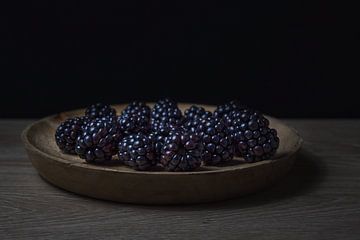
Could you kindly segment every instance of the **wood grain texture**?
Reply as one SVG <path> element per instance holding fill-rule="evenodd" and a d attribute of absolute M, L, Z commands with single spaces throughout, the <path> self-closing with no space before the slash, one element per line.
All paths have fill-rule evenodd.
<path fill-rule="evenodd" d="M 253 163 L 244 163 L 241 158 L 235 158 L 227 164 L 220 166 L 201 166 L 198 170 L 189 172 L 168 172 L 157 169 L 150 171 L 136 171 L 114 160 L 112 165 L 96 165 L 87 163 L 76 155 L 63 154 L 56 145 L 54 137 L 57 126 L 65 119 L 83 114 L 84 110 L 75 110 L 44 118 L 27 127 L 21 135 L 30 160 L 41 176 L 51 183 L 63 189 L 83 195 L 101 199 L 127 203 L 152 204 L 182 204 L 211 202 L 230 199 L 258 191 L 269 185 L 286 174 L 292 166 L 297 153 L 301 146 L 302 140 L 296 132 L 278 119 L 268 117 L 271 127 L 277 129 L 281 144 L 272 160 L 261 161 Z M 192 104 L 179 104 L 179 108 L 183 110 L 189 108 Z M 121 112 L 127 105 L 116 105 L 117 112 Z M 216 107 L 203 105 L 206 110 L 213 111 Z"/>
<path fill-rule="evenodd" d="M 360 239 L 360 120 L 288 120 L 289 125 L 294 126 L 305 140 L 303 148 L 290 174 L 280 182 L 267 190 L 239 199 L 217 203 L 182 206 L 143 206 L 108 202 L 86 198 L 60 190 L 42 180 L 30 163 L 20 140 L 20 132 L 32 121 L 18 120 L 0 120 L 0 239 L 167 239 L 242 239 Z"/>

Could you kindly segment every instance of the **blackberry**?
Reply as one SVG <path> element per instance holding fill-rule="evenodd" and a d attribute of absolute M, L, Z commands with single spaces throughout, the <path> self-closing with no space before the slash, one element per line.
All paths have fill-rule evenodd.
<path fill-rule="evenodd" d="M 212 113 L 208 111 L 207 111 L 202 107 L 192 105 L 189 109 L 186 109 L 184 114 L 185 116 L 185 120 L 182 127 L 191 132 L 196 132 L 196 129 L 200 123 L 203 118 L 207 118 L 212 116 Z"/>
<path fill-rule="evenodd" d="M 236 155 L 243 157 L 246 162 L 251 162 L 269 159 L 274 155 L 276 151 L 279 146 L 279 138 L 276 130 L 269 127 L 269 121 L 258 111 L 250 109 L 244 109 L 239 111 L 234 111 L 229 114 L 225 117 L 225 121 L 229 124 L 229 129 L 231 133 L 234 142 Z"/>
<path fill-rule="evenodd" d="M 118 119 L 121 130 L 127 135 L 128 135 L 141 132 L 145 133 L 149 132 L 150 128 L 151 128 L 150 121 L 150 109 L 145 103 L 139 102 L 133 102 L 126 107 Z"/>
<path fill-rule="evenodd" d="M 151 121 L 152 129 L 156 131 L 160 129 L 163 126 L 174 127 L 179 126 L 183 123 L 183 118 L 181 110 L 178 108 L 176 103 L 168 99 L 164 99 L 157 102 L 154 106 L 151 112 Z"/>
<path fill-rule="evenodd" d="M 153 145 L 149 137 L 141 133 L 130 135 L 122 139 L 119 144 L 119 149 L 118 156 L 121 161 L 126 165 L 136 170 L 147 170 L 152 166 L 156 164 L 155 154 Z"/>
<path fill-rule="evenodd" d="M 162 148 L 165 141 L 165 138 L 170 135 L 168 134 L 172 131 L 179 130 L 183 129 L 179 126 L 168 126 L 170 125 L 160 123 L 157 127 L 155 131 L 154 129 L 149 135 L 150 138 L 153 143 L 157 157 L 160 157 L 161 151 Z"/>
<path fill-rule="evenodd" d="M 212 113 L 208 111 L 207 111 L 202 107 L 193 105 L 188 109 L 185 110 L 184 115 L 187 120 L 191 120 L 199 118 L 204 118 L 212 116 Z"/>
<path fill-rule="evenodd" d="M 145 133 L 149 132 L 149 131 L 151 127 L 150 122 L 150 118 L 147 116 L 139 114 L 140 115 L 134 114 L 122 114 L 118 119 L 119 125 L 121 129 L 126 135 L 130 135 L 130 134 L 142 132 Z"/>
<path fill-rule="evenodd" d="M 78 136 L 76 143 L 75 151 L 80 157 L 84 159 L 89 163 L 101 163 L 106 161 L 111 160 L 112 156 L 117 153 L 117 146 L 119 141 L 121 137 L 120 131 L 118 126 L 115 122 L 105 118 L 106 119 L 96 119 L 88 123 L 83 129 L 83 133 Z"/>
<path fill-rule="evenodd" d="M 116 116 L 116 110 L 109 105 L 101 103 L 97 103 L 88 107 L 85 111 L 85 116 L 89 117 L 90 119 L 94 119 L 103 117 L 112 116 Z"/>
<path fill-rule="evenodd" d="M 144 102 L 135 101 L 131 103 L 122 111 L 121 115 L 122 114 L 129 114 L 127 115 L 138 114 L 145 115 L 149 117 L 150 117 L 150 113 L 151 111 L 150 107 L 145 104 Z"/>
<path fill-rule="evenodd" d="M 156 102 L 153 108 L 153 110 L 165 108 L 175 108 L 177 107 L 177 103 L 174 101 L 170 99 L 166 98 L 162 99 L 160 99 L 160 100 Z"/>
<path fill-rule="evenodd" d="M 56 143 L 62 152 L 69 154 L 75 154 L 75 150 L 76 140 L 78 136 L 82 133 L 82 127 L 84 123 L 82 118 L 76 117 L 68 119 L 60 124 L 57 129 L 55 133 L 55 137 Z"/>
<path fill-rule="evenodd" d="M 240 110 L 244 108 L 237 100 L 233 100 L 229 102 L 221 105 L 218 105 L 216 109 L 215 110 L 213 115 L 216 117 L 220 117 L 220 118 L 226 115 L 235 110 Z"/>
<path fill-rule="evenodd" d="M 202 154 L 203 161 L 207 165 L 214 165 L 232 160 L 234 155 L 234 150 L 231 137 L 229 134 L 227 127 L 222 119 L 215 117 L 209 117 L 201 120 L 196 130 L 202 141 L 204 148 Z"/>
<path fill-rule="evenodd" d="M 201 164 L 201 157 L 202 145 L 200 139 L 196 134 L 183 131 L 179 130 L 175 130 L 170 132 L 169 136 L 165 138 L 164 144 L 162 148 L 160 160 L 161 165 L 168 171 L 189 171 L 197 169 Z"/>

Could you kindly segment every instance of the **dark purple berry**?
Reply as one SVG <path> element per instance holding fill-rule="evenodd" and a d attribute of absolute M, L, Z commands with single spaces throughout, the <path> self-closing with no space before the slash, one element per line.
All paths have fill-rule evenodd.
<path fill-rule="evenodd" d="M 121 136 L 120 130 L 116 122 L 106 119 L 102 119 L 98 118 L 90 122 L 83 127 L 83 132 L 78 137 L 76 143 L 75 151 L 81 158 L 85 159 L 89 163 L 101 163 L 106 161 L 111 160 L 112 156 L 117 153 L 117 146 Z"/>
<path fill-rule="evenodd" d="M 250 109 L 245 108 L 241 110 L 236 110 L 231 112 L 224 116 L 224 121 L 229 127 L 230 132 L 233 139 L 235 148 L 235 152 L 237 156 L 242 156 L 246 161 L 251 162 L 269 159 L 274 155 L 279 145 L 279 138 L 275 129 L 271 129 L 269 126 L 269 121 L 258 111 Z"/>
<path fill-rule="evenodd" d="M 85 111 L 85 116 L 91 119 L 93 119 L 111 116 L 116 116 L 116 110 L 109 105 L 101 103 L 97 103 L 88 107 Z"/>
<path fill-rule="evenodd" d="M 151 128 L 150 121 L 150 109 L 145 103 L 141 102 L 134 102 L 130 104 L 122 111 L 122 114 L 118 117 L 118 122 L 122 131 L 127 135 L 143 132 L 141 133 L 147 133 L 149 132 Z"/>
<path fill-rule="evenodd" d="M 201 159 L 202 145 L 200 139 L 195 134 L 180 130 L 170 131 L 168 138 L 167 136 L 165 140 L 161 152 L 160 162 L 163 167 L 168 171 L 191 171 L 196 169 L 200 167 L 201 163 Z"/>
<path fill-rule="evenodd" d="M 214 116 L 220 118 L 226 115 L 235 110 L 240 110 L 244 108 L 245 107 L 238 102 L 239 101 L 234 100 L 227 103 L 220 105 L 218 105 L 214 112 Z"/>
<path fill-rule="evenodd" d="M 159 100 L 154 106 L 151 112 L 151 126 L 153 131 L 157 131 L 161 128 L 165 129 L 170 129 L 175 127 L 179 127 L 183 122 L 183 118 L 181 110 L 178 107 L 176 103 L 168 99 L 162 99 L 164 100 Z"/>
<path fill-rule="evenodd" d="M 142 133 L 137 133 L 128 136 L 122 139 L 119 143 L 119 150 L 118 154 L 119 160 L 123 161 L 124 164 L 136 170 L 146 170 L 155 165 L 156 163 L 156 159 L 155 150 L 152 142 L 149 137 Z"/>
<path fill-rule="evenodd" d="M 212 113 L 208 111 L 207 111 L 202 107 L 193 105 L 188 109 L 185 110 L 184 115 L 186 119 L 186 121 L 192 120 L 200 118 L 204 118 L 212 116 Z"/>
<path fill-rule="evenodd" d="M 76 139 L 82 132 L 82 128 L 84 123 L 83 119 L 78 117 L 74 117 L 66 120 L 59 125 L 55 133 L 55 139 L 56 143 L 62 152 L 69 154 L 75 154 Z"/>
<path fill-rule="evenodd" d="M 233 157 L 234 149 L 231 138 L 228 132 L 228 130 L 222 119 L 215 117 L 209 117 L 202 119 L 196 129 L 197 135 L 201 138 L 204 148 L 202 154 L 203 156 L 203 160 L 206 165 L 214 165 L 225 162 L 230 161 Z"/>

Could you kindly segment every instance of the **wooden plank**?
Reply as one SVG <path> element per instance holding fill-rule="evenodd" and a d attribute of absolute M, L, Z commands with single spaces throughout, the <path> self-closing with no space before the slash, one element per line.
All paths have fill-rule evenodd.
<path fill-rule="evenodd" d="M 185 206 L 145 206 L 113 203 L 83 197 L 63 191 L 43 181 L 29 162 L 20 141 L 20 133 L 30 120 L 0 120 L 0 239 L 84 239 L 116 239 L 142 238 L 147 239 L 209 239 L 314 239 L 359 239 L 360 233 L 360 154 L 360 120 L 288 120 L 289 125 L 294 126 L 304 138 L 305 142 L 299 158 L 289 176 L 274 186 L 257 194 L 240 199 L 216 203 Z"/>

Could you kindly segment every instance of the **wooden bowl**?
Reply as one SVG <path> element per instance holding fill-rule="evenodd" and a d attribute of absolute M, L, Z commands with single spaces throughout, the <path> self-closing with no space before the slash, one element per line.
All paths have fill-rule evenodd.
<path fill-rule="evenodd" d="M 54 139 L 54 134 L 59 123 L 69 117 L 82 115 L 85 110 L 75 110 L 44 118 L 28 126 L 22 133 L 22 138 L 29 157 L 33 165 L 44 179 L 59 187 L 75 193 L 95 198 L 122 202 L 142 204 L 181 204 L 209 202 L 229 199 L 257 191 L 269 185 L 287 173 L 292 165 L 296 154 L 301 147 L 302 141 L 296 131 L 274 118 L 268 117 L 270 121 L 270 126 L 277 129 L 280 139 L 280 146 L 273 160 L 269 160 L 253 163 L 243 163 L 240 158 L 236 158 L 230 163 L 224 166 L 212 167 L 204 166 L 196 172 L 165 172 L 160 169 L 148 172 L 136 171 L 120 164 L 116 164 L 103 166 L 88 164 L 77 156 L 63 154 L 58 148 Z M 178 104 L 183 111 L 192 104 Z M 127 105 L 114 106 L 118 113 Z M 214 106 L 203 106 L 208 110 L 213 111 Z"/>

